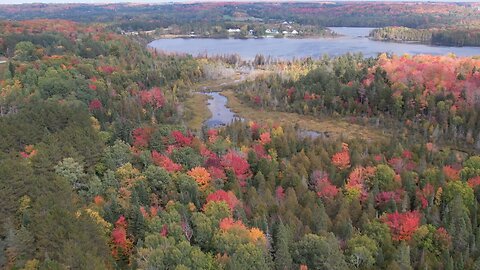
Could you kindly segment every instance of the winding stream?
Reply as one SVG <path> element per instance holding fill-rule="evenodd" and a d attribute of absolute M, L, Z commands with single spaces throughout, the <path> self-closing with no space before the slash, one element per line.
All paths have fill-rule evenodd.
<path fill-rule="evenodd" d="M 241 118 L 236 114 L 229 108 L 227 106 L 228 99 L 219 92 L 204 92 L 198 94 L 206 95 L 209 97 L 208 102 L 208 108 L 211 112 L 212 116 L 203 123 L 209 128 L 215 128 L 228 125 L 229 124 L 236 120 L 244 121 L 245 119 Z M 309 130 L 298 130 L 298 136 L 301 138 L 310 138 L 314 139 L 320 137 L 324 138 L 329 136 L 329 134 L 325 132 L 320 132 Z"/>
<path fill-rule="evenodd" d="M 227 107 L 227 101 L 228 101 L 226 97 L 217 92 L 209 92 L 207 93 L 200 93 L 209 96 L 208 104 L 208 108 L 212 115 L 209 119 L 205 121 L 205 125 L 210 128 L 213 128 L 227 125 L 236 120 L 244 120 L 237 115 Z"/>

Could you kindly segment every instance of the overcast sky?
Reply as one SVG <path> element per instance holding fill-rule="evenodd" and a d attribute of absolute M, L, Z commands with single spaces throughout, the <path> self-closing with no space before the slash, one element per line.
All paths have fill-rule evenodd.
<path fill-rule="evenodd" d="M 133 0 L 128 1 L 122 0 L 0 0 L 0 4 L 10 4 L 33 3 L 120 3 L 124 2 L 147 3 L 156 3 L 177 2 L 205 2 L 209 1 L 181 0 Z M 477 2 L 480 0 L 465 0 L 461 1 L 451 0 L 439 0 L 435 1 L 419 0 L 411 0 L 411 2 Z M 253 2 L 256 0 L 236 0 L 236 2 L 248 1 L 249 2 Z M 391 0 L 389 1 L 399 2 L 406 1 L 404 0 Z M 212 2 L 220 1 L 225 2 L 225 0 L 209 0 Z M 358 1 L 375 1 L 373 0 L 355 0 Z M 305 2 L 310 0 L 302 0 L 301 2 Z M 275 2 L 271 0 L 267 2 Z M 295 0 L 290 2 L 296 2 Z M 345 0 L 343 1 L 349 1 Z"/>

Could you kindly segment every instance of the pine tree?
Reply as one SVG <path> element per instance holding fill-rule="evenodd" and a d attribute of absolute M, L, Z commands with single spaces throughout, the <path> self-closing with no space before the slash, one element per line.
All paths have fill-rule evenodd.
<path fill-rule="evenodd" d="M 292 257 L 290 251 L 291 238 L 291 234 L 288 228 L 281 221 L 278 226 L 276 235 L 275 240 L 275 269 L 280 270 L 285 270 L 292 269 L 293 262 Z"/>
<path fill-rule="evenodd" d="M 144 238 L 147 227 L 144 216 L 142 214 L 138 205 L 134 205 L 131 209 L 129 216 L 129 224 L 128 228 L 132 235 L 136 236 L 136 240 L 139 240 Z"/>
<path fill-rule="evenodd" d="M 350 216 L 349 209 L 348 205 L 350 204 L 346 201 L 343 201 L 345 202 L 341 204 L 340 209 L 336 217 L 335 217 L 333 229 L 336 235 L 340 237 L 345 240 L 349 239 L 351 236 L 353 232 L 353 227 L 352 222 Z"/>
<path fill-rule="evenodd" d="M 330 229 L 332 223 L 326 212 L 322 202 L 317 202 L 319 203 L 314 203 L 314 204 L 312 208 L 312 216 L 313 222 L 312 226 L 313 232 L 318 234 L 319 233 L 323 231 L 326 232 Z"/>
<path fill-rule="evenodd" d="M 411 269 L 412 269 L 410 259 L 410 248 L 405 242 L 401 242 L 400 246 L 397 249 L 397 251 L 395 255 L 395 261 L 399 266 L 401 270 L 406 269 L 404 270 Z"/>
<path fill-rule="evenodd" d="M 456 253 L 460 255 L 469 250 L 470 238 L 472 234 L 472 229 L 470 220 L 467 209 L 464 205 L 462 198 L 458 195 L 453 201 L 448 204 L 449 211 L 446 215 L 444 222 L 445 222 L 448 233 L 452 236 L 453 242 L 453 247 Z"/>
<path fill-rule="evenodd" d="M 259 192 L 263 192 L 265 189 L 266 182 L 265 184 L 265 178 L 262 172 L 259 171 L 254 177 L 252 183 L 253 186 L 257 188 L 258 188 Z"/>

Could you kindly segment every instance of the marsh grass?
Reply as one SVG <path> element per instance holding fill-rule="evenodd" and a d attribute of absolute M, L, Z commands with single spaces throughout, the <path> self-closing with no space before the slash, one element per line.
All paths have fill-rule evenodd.
<path fill-rule="evenodd" d="M 233 91 L 229 90 L 220 93 L 228 98 L 227 106 L 233 111 L 243 118 L 264 123 L 286 125 L 296 125 L 303 130 L 309 130 L 319 132 L 327 132 L 331 137 L 336 138 L 342 136 L 348 139 L 358 138 L 370 141 L 386 140 L 389 136 L 382 131 L 372 127 L 350 123 L 343 119 L 339 118 L 326 117 L 318 118 L 312 116 L 302 115 L 293 113 L 273 111 L 269 111 L 253 108 L 243 102 L 237 97 Z"/>
<path fill-rule="evenodd" d="M 199 131 L 205 121 L 209 119 L 212 115 L 207 105 L 209 96 L 198 93 L 192 93 L 190 97 L 185 101 L 185 111 L 186 123 L 189 128 L 193 130 Z"/>

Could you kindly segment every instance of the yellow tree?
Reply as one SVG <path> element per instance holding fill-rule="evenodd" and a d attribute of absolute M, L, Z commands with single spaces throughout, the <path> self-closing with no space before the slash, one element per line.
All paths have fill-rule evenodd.
<path fill-rule="evenodd" d="M 211 176 L 210 174 L 205 168 L 201 167 L 193 167 L 188 173 L 188 175 L 195 179 L 195 180 L 199 186 L 200 190 L 205 191 L 210 185 L 211 180 Z"/>

